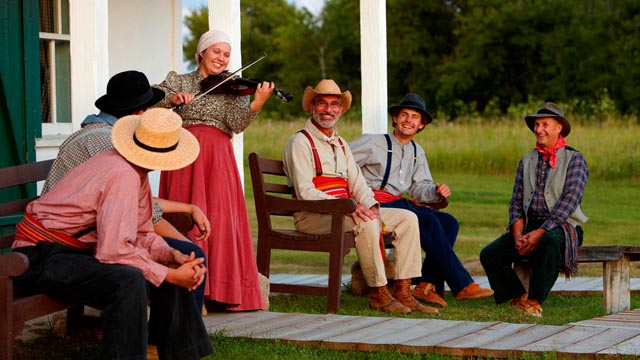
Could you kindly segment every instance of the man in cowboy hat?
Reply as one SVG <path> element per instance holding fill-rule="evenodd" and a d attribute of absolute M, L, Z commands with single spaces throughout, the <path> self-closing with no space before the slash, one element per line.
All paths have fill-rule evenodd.
<path fill-rule="evenodd" d="M 71 135 L 63 142 L 46 180 L 41 194 L 46 194 L 63 177 L 72 169 L 78 166 L 97 154 L 113 149 L 111 138 L 112 127 L 119 118 L 128 115 L 139 115 L 164 98 L 164 91 L 150 87 L 147 77 L 141 72 L 130 70 L 115 75 L 108 81 L 106 94 L 96 100 L 95 105 L 100 111 L 97 115 L 88 115 L 81 124 L 82 128 Z M 198 240 L 206 239 L 210 232 L 210 222 L 199 207 L 189 204 L 155 198 L 153 205 L 153 217 L 154 231 L 163 237 L 170 245 L 186 254 L 193 252 L 199 257 L 204 257 L 204 252 L 161 216 L 163 212 L 183 212 L 191 214 L 195 223 L 201 231 L 201 236 Z M 199 303 L 204 303 L 204 284 L 194 293 Z"/>
<path fill-rule="evenodd" d="M 367 186 L 346 142 L 338 135 L 336 125 L 341 115 L 349 109 L 352 98 L 350 91 L 341 92 L 334 80 L 324 79 L 314 88 L 306 87 L 302 101 L 303 109 L 311 114 L 303 130 L 290 137 L 283 155 L 284 170 L 299 199 L 314 200 L 350 197 L 357 202 L 357 210 L 345 219 L 345 229 L 355 231 L 356 249 L 366 282 L 371 288 L 369 303 L 372 308 L 390 313 L 408 313 L 415 311 L 437 315 L 437 310 L 420 304 L 410 293 L 411 279 L 420 275 L 420 257 L 418 223 L 415 215 L 408 211 L 397 209 L 380 209 L 371 189 Z M 384 265 L 384 245 L 380 246 L 382 220 L 388 231 L 394 232 L 396 236 L 394 243 L 397 261 L 393 295 L 388 291 Z M 298 231 L 315 234 L 330 233 L 330 215 L 298 211 L 294 216 L 295 227 Z"/>
<path fill-rule="evenodd" d="M 487 275 L 497 304 L 511 300 L 511 306 L 532 316 L 542 317 L 541 305 L 547 297 L 561 270 L 568 277 L 574 275 L 577 269 L 577 247 L 582 243 L 583 233 L 580 225 L 589 220 L 582 211 L 580 204 L 588 178 L 588 169 L 583 154 L 568 146 L 565 140 L 572 129 L 560 106 L 548 101 L 537 113 L 525 117 L 525 122 L 536 138 L 536 148 L 528 152 L 519 162 L 509 209 L 509 225 L 506 233 L 481 250 L 480 259 Z M 528 258 L 533 268 L 528 289 L 524 289 L 511 264 Z"/>
<path fill-rule="evenodd" d="M 104 352 L 105 358 L 146 358 L 148 343 L 157 346 L 161 359 L 199 359 L 211 353 L 212 349 L 198 306 L 190 292 L 201 284 L 206 270 L 202 266 L 204 259 L 182 253 L 172 248 L 152 230 L 152 199 L 147 175 L 150 170 L 171 170 L 186 166 L 195 160 L 199 152 L 198 141 L 183 128 L 181 118 L 169 109 L 151 109 L 143 114 L 126 116 L 114 124 L 111 136 L 115 149 L 102 152 L 71 170 L 49 192 L 27 205 L 24 219 L 17 225 L 13 251 L 25 253 L 31 264 L 27 273 L 14 279 L 17 292 L 47 294 L 62 301 L 85 304 L 102 310 Z M 147 303 L 152 310 L 147 322 Z"/>
<path fill-rule="evenodd" d="M 373 189 L 376 199 L 382 208 L 396 208 L 409 210 L 418 216 L 420 231 L 420 244 L 426 255 L 422 265 L 422 275 L 413 281 L 418 285 L 412 292 L 417 299 L 436 306 L 444 307 L 448 304 L 441 295 L 444 291 L 444 282 L 448 284 L 456 300 L 472 299 L 493 295 L 493 290 L 484 289 L 475 283 L 456 255 L 453 249 L 459 229 L 458 221 L 451 215 L 431 208 L 427 204 L 446 202 L 451 193 L 449 187 L 443 183 L 434 183 L 429 168 L 424 150 L 413 139 L 416 134 L 424 129 L 433 119 L 427 110 L 424 100 L 418 94 L 408 93 L 403 98 L 400 103 L 389 108 L 394 130 L 389 134 L 366 134 L 349 144 L 354 158 L 360 167 L 369 187 Z M 408 198 L 402 197 L 406 193 Z"/>

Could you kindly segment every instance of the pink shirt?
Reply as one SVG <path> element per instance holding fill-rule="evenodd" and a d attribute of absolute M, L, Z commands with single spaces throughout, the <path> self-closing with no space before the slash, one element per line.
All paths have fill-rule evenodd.
<path fill-rule="evenodd" d="M 88 228 L 96 226 L 95 230 L 79 238 L 80 241 L 88 244 L 95 249 L 95 257 L 103 263 L 128 265 L 139 269 L 147 280 L 158 287 L 165 279 L 168 269 L 162 264 L 172 259 L 171 249 L 161 237 L 153 232 L 152 217 L 152 198 L 146 170 L 133 165 L 120 156 L 116 150 L 109 150 L 98 155 L 68 172 L 51 191 L 29 204 L 26 209 L 48 229 L 61 231 L 72 236 Z M 32 243 L 16 240 L 11 247 L 33 246 Z"/>

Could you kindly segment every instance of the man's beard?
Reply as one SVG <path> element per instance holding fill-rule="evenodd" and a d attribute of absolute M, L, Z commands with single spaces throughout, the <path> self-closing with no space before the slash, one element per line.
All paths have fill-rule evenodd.
<path fill-rule="evenodd" d="M 325 114 L 329 114 L 325 112 L 317 113 L 314 111 L 312 115 L 315 122 L 323 128 L 328 129 L 332 129 L 340 118 L 340 115 L 334 115 L 334 119 L 330 120 L 322 120 L 321 115 Z"/>

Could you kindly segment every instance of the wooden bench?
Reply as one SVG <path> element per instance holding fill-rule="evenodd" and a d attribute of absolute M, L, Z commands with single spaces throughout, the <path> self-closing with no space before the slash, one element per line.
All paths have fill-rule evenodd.
<path fill-rule="evenodd" d="M 87 319 L 84 315 L 84 306 L 80 304 L 72 304 L 59 301 L 43 294 L 38 294 L 30 296 L 18 296 L 14 294 L 12 278 L 26 273 L 29 267 L 28 257 L 20 253 L 10 252 L 15 232 L 14 225 L 22 219 L 22 214 L 27 204 L 36 199 L 36 182 L 45 180 L 54 160 L 43 161 L 10 167 L 0 169 L 0 197 L 0 264 L 0 360 L 7 360 L 12 359 L 14 338 L 22 333 L 26 321 L 34 319 L 62 310 L 67 310 L 67 322 L 66 329 L 68 335 L 76 335 L 86 321 L 91 321 L 93 327 L 96 319 Z M 192 219 L 188 214 L 180 213 L 172 213 L 165 216 L 180 232 L 185 233 L 193 227 Z M 6 198 L 17 199 L 6 202 Z"/>
<path fill-rule="evenodd" d="M 632 261 L 640 261 L 640 246 L 609 245 L 605 246 L 582 246 L 578 248 L 578 263 L 594 263 L 601 262 L 603 265 L 603 299 L 604 309 L 606 314 L 613 314 L 630 309 L 630 273 Z M 528 287 L 531 270 L 530 264 L 526 262 L 515 263 L 513 267 L 527 289 Z"/>

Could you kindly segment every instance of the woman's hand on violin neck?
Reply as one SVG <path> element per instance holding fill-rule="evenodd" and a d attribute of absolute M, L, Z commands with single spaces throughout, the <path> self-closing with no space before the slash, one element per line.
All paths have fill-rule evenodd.
<path fill-rule="evenodd" d="M 273 92 L 275 88 L 274 82 L 271 82 L 264 81 L 257 85 L 253 100 L 250 105 L 251 111 L 256 112 L 260 110 L 269 98 Z"/>
<path fill-rule="evenodd" d="M 174 105 L 189 105 L 194 99 L 194 94 L 182 92 L 177 93 L 171 97 L 171 104 Z"/>

